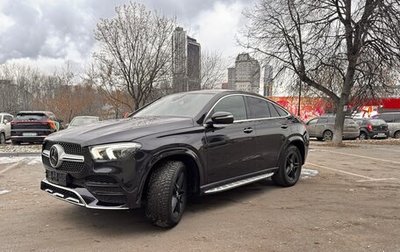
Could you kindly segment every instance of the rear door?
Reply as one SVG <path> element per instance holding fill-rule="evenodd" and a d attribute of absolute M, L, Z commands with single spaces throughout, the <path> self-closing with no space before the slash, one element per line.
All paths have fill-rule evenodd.
<path fill-rule="evenodd" d="M 287 119 L 288 113 L 271 102 L 265 99 L 254 96 L 246 96 L 248 108 L 249 119 L 254 120 L 254 125 L 256 133 L 256 155 L 260 158 L 257 158 L 258 164 L 256 168 L 257 170 L 263 170 L 269 168 L 277 167 L 278 163 L 278 158 L 289 130 L 289 127 Z"/>
<path fill-rule="evenodd" d="M 234 118 L 234 123 L 222 127 L 207 129 L 205 136 L 207 157 L 207 182 L 210 183 L 221 181 L 231 178 L 237 177 L 255 170 L 257 165 L 257 157 L 255 151 L 256 146 L 255 139 L 254 122 L 248 120 L 245 102 L 243 95 L 229 95 L 222 98 L 218 101 L 210 112 L 208 117 L 217 112 L 223 111 L 232 113 Z"/>

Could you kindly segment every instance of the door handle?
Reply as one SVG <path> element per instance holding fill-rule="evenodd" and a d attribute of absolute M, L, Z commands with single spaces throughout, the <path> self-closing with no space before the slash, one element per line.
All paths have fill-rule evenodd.
<path fill-rule="evenodd" d="M 245 133 L 252 133 L 253 131 L 254 130 L 250 127 L 246 128 L 242 131 Z"/>
<path fill-rule="evenodd" d="M 281 128 L 284 129 L 288 128 L 288 125 L 287 124 L 283 124 L 282 123 Z"/>

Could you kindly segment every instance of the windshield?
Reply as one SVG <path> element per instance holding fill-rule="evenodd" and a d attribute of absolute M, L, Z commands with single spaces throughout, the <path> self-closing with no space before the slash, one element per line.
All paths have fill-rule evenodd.
<path fill-rule="evenodd" d="M 72 126 L 77 126 L 89 124 L 94 123 L 99 121 L 98 118 L 75 118 L 75 120 L 74 118 L 70 124 Z"/>
<path fill-rule="evenodd" d="M 17 120 L 43 120 L 47 119 L 47 116 L 45 114 L 41 113 L 18 113 L 16 117 Z"/>
<path fill-rule="evenodd" d="M 193 117 L 199 113 L 202 108 L 206 105 L 215 94 L 203 93 L 178 93 L 180 94 L 175 94 L 164 97 L 156 101 L 135 114 L 134 113 L 133 117 L 160 116 L 168 116 L 189 117 Z"/>
<path fill-rule="evenodd" d="M 370 122 L 373 126 L 377 126 L 379 125 L 386 124 L 386 122 L 384 120 L 380 119 L 371 119 Z"/>

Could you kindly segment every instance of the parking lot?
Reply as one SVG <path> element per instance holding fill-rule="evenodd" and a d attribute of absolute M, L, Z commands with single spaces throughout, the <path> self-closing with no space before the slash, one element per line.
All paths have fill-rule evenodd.
<path fill-rule="evenodd" d="M 54 199 L 39 189 L 39 184 L 44 172 L 39 156 L 0 157 L 0 251 L 83 251 L 87 250 L 144 251 L 342 251 L 400 251 L 400 245 L 400 142 L 389 145 L 353 143 L 341 148 L 330 147 L 326 144 L 313 141 L 302 178 L 296 186 L 289 188 L 282 188 L 274 186 L 271 181 L 255 183 L 226 192 L 207 196 L 190 203 L 182 220 L 178 226 L 170 230 L 164 230 L 154 227 L 147 222 L 142 210 L 128 211 L 109 211 L 91 210 L 79 207 Z"/>

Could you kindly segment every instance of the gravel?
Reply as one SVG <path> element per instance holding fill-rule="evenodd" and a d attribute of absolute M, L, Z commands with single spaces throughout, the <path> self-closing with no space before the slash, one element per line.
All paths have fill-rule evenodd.
<path fill-rule="evenodd" d="M 23 145 L 18 145 L 6 144 L 4 145 L 0 145 L 0 153 L 40 153 L 42 148 L 42 145 L 40 144 L 28 145 L 21 144 Z"/>

